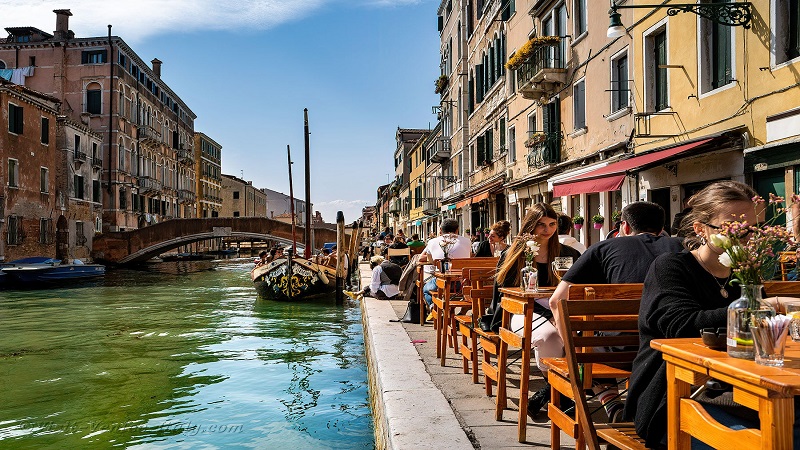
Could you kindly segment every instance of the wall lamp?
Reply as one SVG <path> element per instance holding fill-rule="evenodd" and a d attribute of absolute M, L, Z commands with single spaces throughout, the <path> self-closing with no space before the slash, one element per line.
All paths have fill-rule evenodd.
<path fill-rule="evenodd" d="M 709 3 L 687 4 L 657 5 L 617 5 L 613 3 L 609 11 L 610 23 L 607 33 L 607 38 L 616 38 L 625 34 L 626 30 L 621 21 L 621 16 L 617 9 L 640 8 L 650 8 L 654 9 L 667 8 L 667 16 L 674 16 L 681 12 L 690 12 L 719 24 L 729 26 L 740 26 L 749 30 L 752 17 L 751 2 L 732 2 L 730 3 Z"/>

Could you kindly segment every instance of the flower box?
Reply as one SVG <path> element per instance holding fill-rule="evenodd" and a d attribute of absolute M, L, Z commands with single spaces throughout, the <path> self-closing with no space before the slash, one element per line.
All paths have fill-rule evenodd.
<path fill-rule="evenodd" d="M 595 223 L 593 224 L 594 228 L 599 230 L 602 229 L 603 225 L 603 223 Z"/>

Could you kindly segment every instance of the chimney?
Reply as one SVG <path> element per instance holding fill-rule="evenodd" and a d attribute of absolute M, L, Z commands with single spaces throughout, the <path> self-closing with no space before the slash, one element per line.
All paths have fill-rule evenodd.
<path fill-rule="evenodd" d="M 161 67 L 162 61 L 161 61 L 156 58 L 154 58 L 151 62 L 152 66 L 152 70 L 159 79 L 161 76 Z"/>
<path fill-rule="evenodd" d="M 66 39 L 70 36 L 69 29 L 69 17 L 73 15 L 69 9 L 58 9 L 53 11 L 57 16 L 56 25 L 56 29 L 53 35 L 58 39 Z"/>

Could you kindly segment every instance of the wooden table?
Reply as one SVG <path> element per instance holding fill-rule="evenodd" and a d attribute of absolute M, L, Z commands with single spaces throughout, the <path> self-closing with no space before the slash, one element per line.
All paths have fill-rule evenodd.
<path fill-rule="evenodd" d="M 500 342 L 497 365 L 498 371 L 498 391 L 495 417 L 498 421 L 502 420 L 502 414 L 507 405 L 507 395 L 506 368 L 509 345 L 521 349 L 520 393 L 519 401 L 518 436 L 519 442 L 524 442 L 526 438 L 528 392 L 530 369 L 533 312 L 536 299 L 549 298 L 555 289 L 549 288 L 540 288 L 538 292 L 527 292 L 518 287 L 499 289 L 503 296 L 501 303 L 501 307 L 503 311 L 502 322 L 499 332 Z M 512 314 L 524 315 L 524 324 L 521 336 L 509 328 Z"/>
<path fill-rule="evenodd" d="M 689 449 L 691 445 L 690 436 L 703 436 L 709 444 L 717 448 L 768 449 L 793 449 L 794 396 L 800 395 L 800 343 L 787 342 L 785 366 L 781 368 L 761 366 L 752 361 L 729 357 L 725 351 L 713 350 L 703 345 L 700 338 L 685 339 L 659 339 L 651 341 L 651 347 L 663 353 L 663 359 L 667 362 L 668 440 L 669 449 Z M 690 399 L 691 387 L 703 384 L 709 378 L 714 378 L 733 385 L 735 402 L 759 412 L 761 428 L 734 431 L 704 416 L 706 412 L 701 404 Z"/>
<path fill-rule="evenodd" d="M 437 336 L 437 354 L 440 358 L 440 362 L 441 366 L 445 366 L 446 360 L 447 342 L 448 334 L 447 336 L 448 327 L 452 320 L 450 313 L 450 305 L 454 291 L 455 283 L 462 280 L 462 270 L 453 270 L 445 272 L 437 271 L 434 272 L 434 277 L 438 280 L 442 280 L 444 285 L 437 294 L 441 298 L 442 304 L 441 318 L 438 323 L 440 328 L 436 330 Z M 453 334 L 454 349 L 458 355 L 457 343 L 455 333 Z"/>

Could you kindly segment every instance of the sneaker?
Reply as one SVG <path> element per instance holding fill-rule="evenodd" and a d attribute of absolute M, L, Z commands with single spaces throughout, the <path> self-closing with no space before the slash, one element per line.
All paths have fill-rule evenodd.
<path fill-rule="evenodd" d="M 624 422 L 624 406 L 621 402 L 618 402 L 609 408 L 607 413 L 608 417 L 608 421 L 607 423 L 611 424 L 616 423 L 620 423 Z"/>
<path fill-rule="evenodd" d="M 353 300 L 358 300 L 360 296 L 363 296 L 363 294 L 357 294 L 354 292 L 346 290 L 344 290 L 343 293 L 347 296 Z"/>
<path fill-rule="evenodd" d="M 428 314 L 426 318 L 426 321 L 433 321 L 434 317 L 434 316 L 433 312 L 432 312 Z"/>
<path fill-rule="evenodd" d="M 551 397 L 550 394 L 551 388 L 549 384 L 547 384 L 529 397 L 527 408 L 527 414 L 532 417 L 536 415 L 541 411 L 543 407 L 549 403 Z"/>

